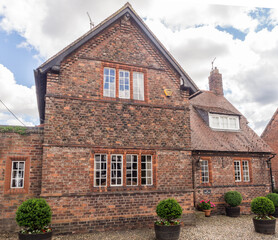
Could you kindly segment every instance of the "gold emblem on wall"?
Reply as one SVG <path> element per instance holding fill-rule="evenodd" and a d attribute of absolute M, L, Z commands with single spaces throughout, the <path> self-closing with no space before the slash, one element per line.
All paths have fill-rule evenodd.
<path fill-rule="evenodd" d="M 172 95 L 172 90 L 170 89 L 165 89 L 164 92 L 167 97 L 173 96 Z"/>

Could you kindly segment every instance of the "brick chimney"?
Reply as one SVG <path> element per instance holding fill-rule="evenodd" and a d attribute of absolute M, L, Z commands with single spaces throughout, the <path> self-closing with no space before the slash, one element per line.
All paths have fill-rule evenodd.
<path fill-rule="evenodd" d="M 223 74 L 220 74 L 216 66 L 210 73 L 209 80 L 209 90 L 213 92 L 217 95 L 224 95 L 223 92 L 222 75 Z"/>

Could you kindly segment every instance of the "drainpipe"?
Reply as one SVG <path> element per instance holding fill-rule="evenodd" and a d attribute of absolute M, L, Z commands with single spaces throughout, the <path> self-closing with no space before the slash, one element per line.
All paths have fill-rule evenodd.
<path fill-rule="evenodd" d="M 273 193 L 274 190 L 274 186 L 272 173 L 271 160 L 273 158 L 277 155 L 276 154 L 272 154 L 272 156 L 266 161 L 268 165 L 270 173 L 271 183 L 271 189 Z"/>

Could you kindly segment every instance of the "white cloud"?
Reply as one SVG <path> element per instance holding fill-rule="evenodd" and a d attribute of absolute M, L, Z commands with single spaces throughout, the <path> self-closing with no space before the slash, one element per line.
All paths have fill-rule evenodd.
<path fill-rule="evenodd" d="M 211 61 L 217 56 L 215 64 L 223 75 L 223 82 L 227 97 L 248 119 L 255 130 L 260 133 L 278 106 L 278 82 L 278 30 L 277 26 L 270 31 L 266 29 L 256 32 L 257 26 L 265 23 L 278 24 L 278 9 L 270 9 L 270 16 L 258 16 L 254 20 L 250 15 L 251 10 L 256 11 L 255 6 L 262 2 L 254 1 L 220 1 L 215 0 L 207 1 L 210 5 L 199 0 L 191 1 L 186 0 L 182 1 L 176 0 L 169 1 L 163 0 L 146 0 L 140 1 L 130 0 L 131 4 L 141 17 L 147 19 L 146 23 L 158 38 L 180 63 L 200 88 L 206 89 L 208 85 L 207 78 L 211 68 Z M 109 0 L 84 0 L 81 5 L 79 0 L 20 0 L 2 0 L 0 4 L 0 13 L 3 17 L 0 21 L 0 27 L 8 32 L 16 31 L 27 40 L 18 47 L 33 47 L 39 51 L 37 58 L 45 59 L 51 56 L 84 33 L 89 30 L 89 21 L 86 12 L 88 12 L 96 25 L 125 4 L 126 0 L 113 1 Z M 246 37 L 244 41 L 233 39 L 232 35 L 215 29 L 218 25 L 222 27 L 231 27 L 245 33 Z M 276 1 L 263 1 L 265 5 L 258 6 L 274 7 Z M 29 109 L 31 116 L 35 116 L 36 100 L 32 100 L 33 110 Z M 33 89 L 26 88 L 29 92 L 31 99 L 35 99 Z M 18 88 L 23 87 L 16 84 L 12 76 L 12 86 Z M 0 93 L 7 94 L 7 90 L 1 87 Z M 12 99 L 6 99 L 10 103 L 15 103 Z"/>
<path fill-rule="evenodd" d="M 35 90 L 35 85 L 30 88 L 17 84 L 11 71 L 1 64 L 0 65 L 0 98 L 4 103 L 23 123 L 27 125 L 33 125 L 38 124 L 38 117 L 36 97 Z M 17 125 L 21 125 L 19 121 L 14 118 L 5 107 L 1 102 L 0 104 L 0 124 Z"/>

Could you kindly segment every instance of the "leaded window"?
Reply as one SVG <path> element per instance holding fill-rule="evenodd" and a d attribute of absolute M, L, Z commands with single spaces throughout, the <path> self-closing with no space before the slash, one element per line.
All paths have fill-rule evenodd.
<path fill-rule="evenodd" d="M 119 98 L 129 99 L 130 97 L 130 73 L 129 71 L 121 70 L 119 72 Z"/>
<path fill-rule="evenodd" d="M 139 72 L 133 72 L 133 99 L 137 100 L 141 100 L 144 101 L 144 74 Z"/>
<path fill-rule="evenodd" d="M 234 161 L 234 165 L 235 177 L 235 182 L 241 182 L 241 170 L 240 161 Z"/>

